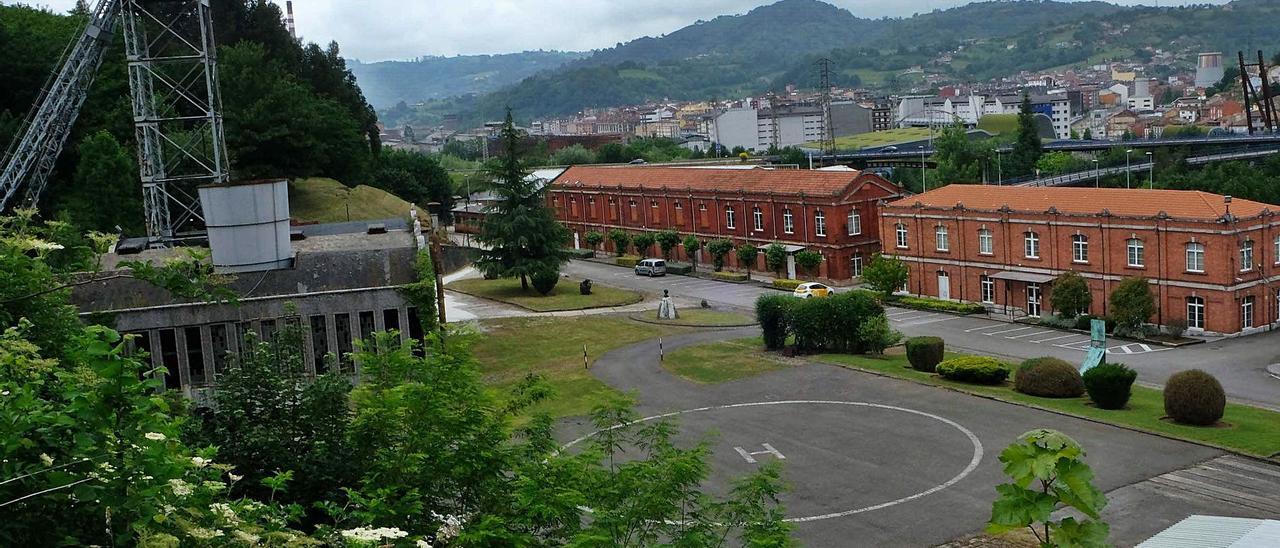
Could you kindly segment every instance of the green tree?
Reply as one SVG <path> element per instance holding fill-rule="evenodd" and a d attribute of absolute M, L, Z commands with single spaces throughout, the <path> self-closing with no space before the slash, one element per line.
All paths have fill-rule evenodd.
<path fill-rule="evenodd" d="M 654 233 L 650 232 L 641 232 L 632 238 L 633 244 L 638 254 L 642 256 L 648 256 L 656 240 Z"/>
<path fill-rule="evenodd" d="M 435 158 L 416 152 L 387 148 L 378 157 L 375 163 L 376 168 L 368 185 L 385 190 L 407 201 L 424 206 L 432 202 L 438 202 L 443 213 L 441 222 L 447 224 L 451 222 L 449 215 L 454 203 L 454 185 L 449 175 Z"/>
<path fill-rule="evenodd" d="M 1013 177 L 1032 174 L 1043 153 L 1041 141 L 1036 127 L 1035 118 L 1029 96 L 1024 93 L 1018 116 L 1018 124 L 1014 143 L 1005 168 L 1007 174 Z"/>
<path fill-rule="evenodd" d="M 695 273 L 696 273 L 697 263 L 697 254 L 702 244 L 695 235 L 690 234 L 685 237 L 682 242 L 685 252 L 693 267 Z"/>
<path fill-rule="evenodd" d="M 569 238 L 569 233 L 555 218 L 554 211 L 545 203 L 545 190 L 528 173 L 523 166 L 517 152 L 519 138 L 509 110 L 501 131 L 504 153 L 490 169 L 497 200 L 487 208 L 487 214 L 477 239 L 485 247 L 476 263 L 477 268 L 489 276 L 520 278 L 522 290 L 528 291 L 528 277 L 539 271 L 556 270 L 568 259 L 563 249 Z"/>
<path fill-rule="evenodd" d="M 794 257 L 797 266 L 811 276 L 816 276 L 820 265 L 823 259 L 821 254 L 810 250 L 805 250 L 796 253 Z"/>
<path fill-rule="evenodd" d="M 1155 302 L 1147 280 L 1141 277 L 1131 277 L 1123 280 L 1113 290 L 1110 296 L 1110 314 L 1115 321 L 1117 331 L 1133 333 L 1141 329 L 1142 325 L 1149 320 L 1155 311 Z"/>
<path fill-rule="evenodd" d="M 783 272 L 786 267 L 787 257 L 786 247 L 776 241 L 765 248 L 765 255 L 766 267 L 775 274 L 775 277 L 781 277 Z"/>
<path fill-rule="evenodd" d="M 1089 466 L 1083 461 L 1084 451 L 1077 442 L 1060 432 L 1042 429 L 1025 433 L 1000 454 L 1004 472 L 1013 481 L 996 487 L 999 497 L 992 504 L 991 518 L 986 528 L 989 533 L 1000 534 L 1025 528 L 1032 532 L 1043 547 L 1067 547 L 1100 548 L 1108 546 L 1109 525 L 1099 520 L 1099 514 L 1107 502 L 1105 495 L 1092 484 L 1093 474 Z M 1077 520 L 1074 516 L 1052 521 L 1051 514 L 1060 506 L 1069 507 L 1085 515 L 1089 519 Z"/>
<path fill-rule="evenodd" d="M 115 233 L 118 226 L 127 234 L 138 235 L 145 233 L 141 186 L 132 151 L 128 151 L 105 129 L 82 140 L 77 149 L 79 157 L 73 180 L 74 184 L 58 197 L 65 200 L 60 206 L 75 224 L 87 230 L 95 230 Z M 103 197 L 111 197 L 111 207 L 104 207 Z"/>
<path fill-rule="evenodd" d="M 1050 297 L 1050 305 L 1061 317 L 1069 319 L 1088 312 L 1092 303 L 1092 295 L 1087 280 L 1077 272 L 1068 271 L 1059 275 L 1053 282 Z"/>
<path fill-rule="evenodd" d="M 1085 140 L 1093 140 L 1093 136 L 1091 128 L 1087 127 L 1086 127 L 1083 134 L 1082 139 Z"/>
<path fill-rule="evenodd" d="M 597 250 L 599 246 L 604 240 L 605 238 L 603 234 L 597 231 L 589 231 L 583 236 L 584 241 L 590 246 L 592 250 Z"/>
<path fill-rule="evenodd" d="M 613 243 L 617 256 L 624 256 L 631 241 L 631 236 L 626 232 L 617 228 L 608 230 L 608 239 Z"/>
<path fill-rule="evenodd" d="M 552 156 L 551 162 L 556 165 L 571 165 L 592 164 L 596 162 L 596 155 L 591 151 L 587 149 L 580 144 L 574 144 L 556 151 Z"/>
<path fill-rule="evenodd" d="M 933 158 L 938 165 L 934 175 L 938 184 L 943 185 L 954 183 L 974 183 L 982 181 L 983 168 L 994 151 L 986 141 L 976 142 L 970 139 L 965 126 L 961 122 L 957 121 L 943 129 L 934 141 L 934 153 Z"/>
<path fill-rule="evenodd" d="M 672 230 L 664 230 L 656 233 L 656 240 L 664 259 L 670 261 L 672 252 L 680 243 L 680 239 L 679 234 Z"/>
<path fill-rule="evenodd" d="M 906 284 L 909 273 L 909 267 L 900 260 L 877 253 L 863 270 L 863 278 L 872 289 L 887 296 L 899 290 Z"/>
<path fill-rule="evenodd" d="M 1036 166 L 1042 176 L 1061 174 L 1084 169 L 1086 162 L 1077 158 L 1069 152 L 1051 152 L 1043 155 L 1037 163 Z"/>
<path fill-rule="evenodd" d="M 745 243 L 737 247 L 736 254 L 740 265 L 747 273 L 749 280 L 752 269 L 756 262 L 759 251 L 758 247 L 749 243 Z"/>
<path fill-rule="evenodd" d="M 725 259 L 729 253 L 733 251 L 734 245 L 730 241 L 722 239 L 718 239 L 707 244 L 707 251 L 712 255 L 714 271 L 718 272 L 722 270 L 724 265 Z"/>

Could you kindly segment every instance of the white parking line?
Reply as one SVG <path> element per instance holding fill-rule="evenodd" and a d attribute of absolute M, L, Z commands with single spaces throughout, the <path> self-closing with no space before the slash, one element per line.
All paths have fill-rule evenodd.
<path fill-rule="evenodd" d="M 1043 343 L 1051 341 L 1058 340 L 1066 338 L 1070 338 L 1078 336 L 1078 334 L 1072 334 L 1064 335 L 1056 337 L 1045 339 L 1036 340 L 1030 342 L 1037 343 Z"/>
<path fill-rule="evenodd" d="M 912 310 L 907 310 L 886 314 L 887 317 L 891 318 L 895 318 L 900 316 L 909 315 L 916 313 L 916 311 Z"/>
<path fill-rule="evenodd" d="M 1026 330 L 1033 329 L 1032 327 L 1023 327 L 1002 331 L 983 333 L 985 335 L 992 336 L 1022 331 Z"/>
<path fill-rule="evenodd" d="M 1000 328 L 1007 327 L 1008 324 L 999 323 L 997 324 L 984 326 L 965 330 L 966 333 L 973 332 L 977 332 L 988 329 L 996 328 Z"/>
<path fill-rule="evenodd" d="M 1045 334 L 1051 331 L 1040 331 L 1036 332 L 1018 335 L 1005 337 L 1005 338 L 1010 339 L 1018 339 L 1024 337 L 1037 336 Z"/>
<path fill-rule="evenodd" d="M 930 314 L 917 314 L 915 315 L 911 315 L 903 316 L 895 318 L 890 318 L 896 321 L 907 321 L 915 319 L 927 318 L 933 316 Z"/>

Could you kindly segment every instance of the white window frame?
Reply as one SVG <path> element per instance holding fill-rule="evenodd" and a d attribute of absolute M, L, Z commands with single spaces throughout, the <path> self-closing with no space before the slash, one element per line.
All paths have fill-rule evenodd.
<path fill-rule="evenodd" d="M 1242 323 L 1242 329 L 1247 329 L 1255 327 L 1255 313 L 1256 309 L 1254 296 L 1250 295 L 1243 298 L 1241 303 Z"/>
<path fill-rule="evenodd" d="M 1039 240 L 1038 233 L 1031 231 L 1026 231 L 1024 234 L 1024 254 L 1025 258 L 1036 259 L 1040 259 L 1039 250 Z"/>
<path fill-rule="evenodd" d="M 725 212 L 726 220 L 725 227 L 728 229 L 735 229 L 735 214 L 733 206 L 725 206 Z"/>
<path fill-rule="evenodd" d="M 792 213 L 790 209 L 784 209 L 783 216 L 783 232 L 787 234 L 794 234 L 794 218 Z"/>
<path fill-rule="evenodd" d="M 820 210 L 815 210 L 814 216 L 815 226 L 815 236 L 822 237 L 826 237 L 826 229 L 825 214 Z"/>
<path fill-rule="evenodd" d="M 989 304 L 994 304 L 995 288 L 995 284 L 994 280 L 988 276 L 983 276 L 980 280 L 980 296 L 981 302 Z"/>
<path fill-rule="evenodd" d="M 847 232 L 849 236 L 854 236 L 859 235 L 862 233 L 860 212 L 855 209 L 850 211 L 847 218 L 848 226 Z"/>
<path fill-rule="evenodd" d="M 1088 237 L 1082 234 L 1076 234 L 1072 236 L 1072 261 L 1075 263 L 1081 263 L 1086 264 L 1089 262 L 1088 257 Z"/>
<path fill-rule="evenodd" d="M 1141 239 L 1137 238 L 1131 238 L 1127 240 L 1126 251 L 1127 266 L 1137 268 L 1145 268 L 1145 246 Z"/>
<path fill-rule="evenodd" d="M 1187 326 L 1192 329 L 1196 329 L 1203 330 L 1205 325 L 1206 317 L 1205 300 L 1201 297 L 1193 296 L 1186 299 Z"/>
<path fill-rule="evenodd" d="M 682 208 L 682 202 L 678 201 L 677 201 L 675 202 L 674 203 L 674 209 L 679 210 L 683 209 Z"/>
<path fill-rule="evenodd" d="M 1273 255 L 1275 264 L 1280 264 L 1280 235 L 1275 237 L 1273 244 Z"/>
<path fill-rule="evenodd" d="M 753 213 L 754 231 L 763 231 L 763 212 L 761 208 L 757 207 L 753 207 Z"/>
<path fill-rule="evenodd" d="M 851 263 L 852 277 L 861 277 L 863 268 L 863 256 L 860 254 L 856 254 L 851 257 Z"/>
<path fill-rule="evenodd" d="M 1191 242 L 1186 245 L 1185 254 L 1185 266 L 1187 272 L 1198 273 L 1203 273 L 1205 264 L 1205 249 L 1203 244 L 1198 242 Z"/>
<path fill-rule="evenodd" d="M 1243 272 L 1253 270 L 1254 266 L 1254 241 L 1250 239 L 1244 242 L 1240 248 L 1240 271 Z"/>
<path fill-rule="evenodd" d="M 909 241 L 907 229 L 905 223 L 897 223 L 895 226 L 895 232 L 896 238 L 895 242 L 897 248 L 906 249 Z"/>
<path fill-rule="evenodd" d="M 993 255 L 993 238 L 992 231 L 983 227 L 978 233 L 979 249 L 979 254 L 984 255 Z"/>
<path fill-rule="evenodd" d="M 949 251 L 949 231 L 947 227 L 943 225 L 938 225 L 935 229 L 935 238 L 936 250 L 944 252 Z"/>

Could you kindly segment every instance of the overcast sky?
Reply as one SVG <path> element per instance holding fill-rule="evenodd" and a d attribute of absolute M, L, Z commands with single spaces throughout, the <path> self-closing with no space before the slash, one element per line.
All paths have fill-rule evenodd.
<path fill-rule="evenodd" d="M 324 43 L 337 39 L 345 56 L 366 61 L 413 58 L 419 56 L 518 52 L 523 50 L 552 49 L 575 51 L 602 48 L 647 35 L 655 36 L 673 31 L 701 19 L 710 19 L 719 15 L 743 13 L 776 0 L 294 0 L 297 30 L 306 40 Z M 862 17 L 902 16 L 965 4 L 970 0 L 828 0 Z M 1222 3 L 1226 0 L 1112 0 L 1119 4 L 1173 5 L 1195 3 Z M 27 3 L 47 6 L 55 10 L 67 10 L 75 4 L 75 0 L 22 0 Z"/>

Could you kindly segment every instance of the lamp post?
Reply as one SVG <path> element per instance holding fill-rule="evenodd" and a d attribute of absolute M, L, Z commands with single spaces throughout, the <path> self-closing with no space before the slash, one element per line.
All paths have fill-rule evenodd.
<path fill-rule="evenodd" d="M 1148 151 L 1144 154 L 1147 156 L 1147 160 L 1149 164 L 1149 189 L 1154 189 L 1154 160 L 1152 151 Z"/>
<path fill-rule="evenodd" d="M 1126 149 L 1126 189 L 1130 189 L 1130 176 L 1131 178 L 1130 169 L 1130 154 L 1134 151 L 1131 149 Z"/>
<path fill-rule="evenodd" d="M 1095 176 L 1095 188 L 1100 188 L 1100 172 L 1099 161 L 1095 154 L 1095 156 L 1092 161 L 1094 166 Z"/>
<path fill-rule="evenodd" d="M 924 146 L 918 146 L 921 156 L 922 189 L 922 192 L 927 192 L 927 182 L 925 177 L 926 173 Z"/>
<path fill-rule="evenodd" d="M 997 159 L 998 181 L 998 185 L 1002 186 L 1002 169 L 1001 162 L 1003 151 L 998 148 L 996 151 L 997 155 Z"/>

